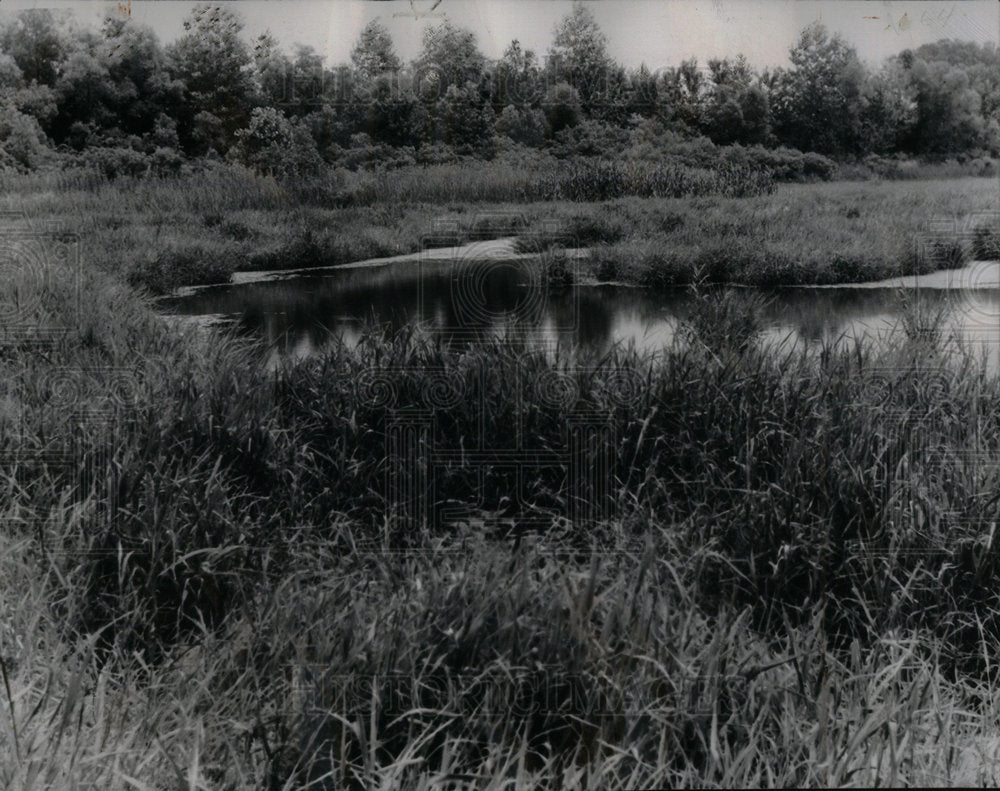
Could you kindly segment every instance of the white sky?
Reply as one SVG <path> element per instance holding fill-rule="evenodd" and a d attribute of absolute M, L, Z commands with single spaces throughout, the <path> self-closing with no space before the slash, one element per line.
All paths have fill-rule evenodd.
<path fill-rule="evenodd" d="M 606 35 L 610 54 L 628 67 L 645 64 L 652 70 L 674 65 L 693 55 L 704 65 L 708 58 L 742 53 L 757 67 L 787 64 L 787 53 L 802 28 L 816 19 L 844 35 L 857 49 L 861 58 L 873 64 L 900 50 L 943 38 L 982 42 L 1000 40 L 1000 1 L 988 0 L 878 2 L 874 0 L 596 0 L 586 2 Z M 480 48 L 487 57 L 498 57 L 514 37 L 542 57 L 550 45 L 555 25 L 571 8 L 571 0 L 441 0 L 432 17 L 414 17 L 414 10 L 426 15 L 435 0 L 393 0 L 384 3 L 361 0 L 229 0 L 218 4 L 236 9 L 245 20 L 248 40 L 269 29 L 289 52 L 295 43 L 308 44 L 327 56 L 329 64 L 346 62 L 359 31 L 370 20 L 377 17 L 389 28 L 398 54 L 407 62 L 418 53 L 423 27 L 440 22 L 442 15 L 477 35 Z M 195 3 L 175 0 L 138 0 L 113 3 L 90 0 L 0 0 L 0 20 L 17 9 L 39 7 L 71 9 L 81 23 L 96 24 L 108 10 L 118 10 L 155 29 L 164 43 L 182 33 L 182 21 Z"/>

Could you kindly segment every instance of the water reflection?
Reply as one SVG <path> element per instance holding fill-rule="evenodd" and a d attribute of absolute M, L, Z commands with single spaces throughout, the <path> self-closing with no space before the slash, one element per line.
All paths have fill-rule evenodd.
<path fill-rule="evenodd" d="M 692 309 L 692 297 L 686 289 L 654 293 L 640 289 L 610 286 L 547 288 L 535 262 L 525 261 L 454 265 L 454 261 L 422 261 L 377 267 L 334 270 L 279 281 L 214 287 L 165 301 L 166 309 L 185 316 L 221 315 L 233 322 L 240 332 L 266 339 L 277 356 L 307 357 L 339 336 L 349 345 L 357 342 L 366 323 L 376 321 L 395 332 L 408 326 L 459 345 L 516 331 L 528 346 L 550 349 L 576 346 L 602 353 L 615 343 L 633 343 L 641 350 L 657 351 L 672 342 L 680 320 Z M 790 288 L 768 291 L 771 300 L 765 310 L 764 343 L 791 342 L 814 346 L 822 342 L 848 342 L 858 337 L 883 338 L 898 330 L 903 305 L 897 289 L 869 288 Z M 921 289 L 908 297 L 927 313 L 947 309 L 945 328 L 971 344 L 988 348 L 995 365 L 1000 347 L 1000 289 L 963 290 Z"/>

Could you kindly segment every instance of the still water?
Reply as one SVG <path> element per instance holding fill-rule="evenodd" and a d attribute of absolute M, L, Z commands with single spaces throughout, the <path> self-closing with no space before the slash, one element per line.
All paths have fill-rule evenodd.
<path fill-rule="evenodd" d="M 522 260 L 467 262 L 419 260 L 375 266 L 317 270 L 269 281 L 207 287 L 162 301 L 163 309 L 179 315 L 220 321 L 268 342 L 274 358 L 311 356 L 337 337 L 349 345 L 357 342 L 366 325 L 375 322 L 395 331 L 412 325 L 416 331 L 463 344 L 514 330 L 530 345 L 548 348 L 576 347 L 601 352 L 618 342 L 654 352 L 671 343 L 681 322 L 693 307 L 688 289 L 656 292 L 618 285 L 548 287 L 536 261 Z M 901 330 L 902 299 L 899 287 L 788 288 L 767 290 L 762 343 L 815 346 L 824 343 L 844 343 L 863 336 L 882 343 Z M 986 351 L 994 367 L 1000 359 L 1000 287 L 952 289 L 932 288 L 908 289 L 909 299 L 930 312 L 947 309 L 945 327 L 963 342 Z"/>

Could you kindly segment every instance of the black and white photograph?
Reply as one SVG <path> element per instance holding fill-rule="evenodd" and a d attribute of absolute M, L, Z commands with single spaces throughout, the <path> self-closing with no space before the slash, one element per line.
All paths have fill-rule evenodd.
<path fill-rule="evenodd" d="M 0 0 L 0 791 L 467 791 L 1000 786 L 1000 2 L 988 0 Z"/>

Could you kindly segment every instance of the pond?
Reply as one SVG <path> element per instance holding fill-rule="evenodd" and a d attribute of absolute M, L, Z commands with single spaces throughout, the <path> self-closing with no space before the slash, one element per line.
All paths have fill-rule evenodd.
<path fill-rule="evenodd" d="M 162 300 L 162 307 L 173 314 L 228 324 L 243 334 L 262 338 L 271 346 L 273 359 L 313 355 L 336 337 L 355 344 L 367 323 L 376 322 L 396 331 L 412 325 L 416 331 L 463 344 L 514 330 L 528 345 L 547 348 L 578 347 L 600 352 L 617 343 L 634 343 L 637 349 L 654 352 L 670 344 L 693 302 L 689 289 L 654 291 L 620 285 L 549 286 L 536 259 L 473 261 L 421 259 L 371 266 L 350 266 L 298 272 L 249 282 L 199 288 Z M 764 291 L 769 300 L 764 312 L 763 343 L 797 344 L 844 343 L 863 336 L 882 342 L 901 329 L 902 301 L 900 283 L 833 287 L 789 287 Z M 920 279 L 907 282 L 909 299 L 930 312 L 946 309 L 945 326 L 965 342 L 987 349 L 993 366 L 1000 356 L 1000 288 L 987 277 L 988 287 L 913 287 Z M 952 284 L 977 286 L 974 269 L 960 271 Z M 950 281 L 937 272 L 927 281 L 939 286 Z"/>

